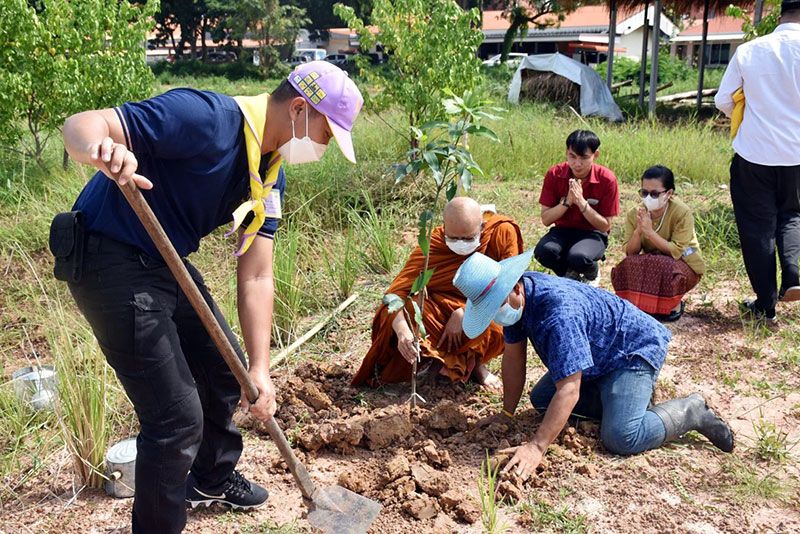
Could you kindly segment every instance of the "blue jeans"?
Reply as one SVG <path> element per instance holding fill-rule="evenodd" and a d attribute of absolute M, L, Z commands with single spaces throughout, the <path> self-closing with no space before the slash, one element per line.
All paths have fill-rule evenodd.
<path fill-rule="evenodd" d="M 580 397 L 573 411 L 575 416 L 601 420 L 601 439 L 606 449 L 614 454 L 625 455 L 636 454 L 660 446 L 665 439 L 666 431 L 664 424 L 654 412 L 648 410 L 658 371 L 640 357 L 634 355 L 626 366 L 601 377 L 581 382 Z M 531 404 L 540 412 L 546 410 L 556 391 L 556 387 L 548 372 L 536 384 L 530 394 Z"/>

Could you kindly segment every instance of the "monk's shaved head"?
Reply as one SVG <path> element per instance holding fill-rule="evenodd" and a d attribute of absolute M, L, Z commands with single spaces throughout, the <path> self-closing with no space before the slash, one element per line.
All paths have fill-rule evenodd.
<path fill-rule="evenodd" d="M 480 233 L 482 221 L 481 207 L 474 199 L 467 197 L 456 197 L 445 205 L 444 214 L 444 227 L 446 236 L 453 238 L 470 238 Z"/>

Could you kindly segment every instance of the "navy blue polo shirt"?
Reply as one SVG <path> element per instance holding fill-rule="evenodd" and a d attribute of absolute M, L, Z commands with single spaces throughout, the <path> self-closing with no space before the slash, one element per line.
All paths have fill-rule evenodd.
<path fill-rule="evenodd" d="M 658 371 L 664 363 L 672 333 L 657 321 L 628 302 L 604 290 L 595 288 L 582 283 L 537 272 L 527 272 L 522 277 L 526 300 L 522 318 L 514 325 L 504 328 L 505 343 L 518 343 L 528 337 L 555 383 L 582 370 L 583 379 L 589 380 L 603 376 L 628 364 L 633 356 L 639 356 Z"/>
<path fill-rule="evenodd" d="M 185 256 L 198 250 L 201 239 L 220 226 L 232 224 L 232 212 L 250 196 L 247 160 L 243 130 L 243 116 L 233 97 L 183 87 L 141 102 L 124 104 L 115 110 L 124 125 L 126 141 L 138 160 L 138 173 L 153 181 L 154 188 L 142 192 L 180 255 Z M 160 255 L 117 185 L 98 171 L 81 192 L 73 208 L 83 212 L 88 229 L 136 247 L 154 256 Z M 267 219 L 258 233 L 271 239 L 278 227 L 278 219 Z M 282 168 L 274 189 L 279 189 L 282 203 L 285 186 L 285 178 Z M 261 162 L 262 177 L 270 156 L 263 156 Z"/>

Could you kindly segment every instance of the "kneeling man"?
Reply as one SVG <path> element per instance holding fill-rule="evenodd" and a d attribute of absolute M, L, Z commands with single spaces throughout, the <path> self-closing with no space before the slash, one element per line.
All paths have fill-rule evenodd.
<path fill-rule="evenodd" d="M 428 285 L 423 321 L 429 337 L 421 344 L 422 357 L 437 368 L 439 373 L 455 381 L 463 382 L 472 377 L 475 381 L 492 389 L 499 390 L 501 381 L 489 372 L 485 364 L 502 353 L 504 344 L 501 326 L 492 325 L 470 340 L 463 337 L 461 323 L 466 302 L 464 296 L 452 285 L 453 276 L 466 258 L 477 251 L 497 260 L 519 255 L 524 249 L 519 226 L 510 218 L 487 211 L 483 214 L 481 207 L 475 200 L 465 197 L 457 197 L 447 204 L 444 211 L 444 226 L 435 229 L 431 239 L 429 268 L 434 268 L 434 273 Z M 386 305 L 382 305 L 375 314 L 372 327 L 372 345 L 352 382 L 353 386 L 367 384 L 373 387 L 410 380 L 413 360 L 416 356 L 413 334 L 401 310 L 390 315 Z M 423 268 L 424 258 L 418 246 L 387 291 L 405 299 Z M 412 318 L 414 310 L 408 305 Z"/>
<path fill-rule="evenodd" d="M 545 412 L 544 419 L 531 441 L 518 447 L 505 470 L 515 468 L 524 479 L 534 472 L 549 445 L 560 433 L 571 413 L 601 420 L 601 439 L 606 449 L 615 454 L 630 455 L 658 447 L 692 430 L 698 431 L 724 452 L 732 452 L 734 445 L 733 435 L 728 425 L 713 412 L 699 393 L 650 407 L 650 401 L 658 374 L 664 362 L 671 335 L 669 330 L 628 302 L 608 292 L 569 280 L 535 272 L 525 272 L 533 254 L 529 252 L 500 262 L 476 253 L 457 271 L 453 284 L 468 297 L 463 322 L 464 333 L 470 338 L 478 337 L 494 322 L 503 326 L 506 345 L 502 365 L 505 416 L 513 416 L 525 384 L 527 341 L 531 343 L 548 370 L 533 389 L 530 400 L 536 409 Z"/>

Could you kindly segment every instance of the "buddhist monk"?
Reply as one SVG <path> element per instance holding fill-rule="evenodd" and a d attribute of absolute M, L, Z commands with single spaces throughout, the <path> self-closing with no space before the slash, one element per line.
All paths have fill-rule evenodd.
<path fill-rule="evenodd" d="M 478 338 L 471 340 L 463 335 L 462 324 L 466 299 L 452 284 L 455 273 L 465 260 L 477 251 L 498 261 L 522 253 L 523 243 L 520 228 L 511 218 L 483 210 L 474 199 L 459 196 L 447 204 L 444 211 L 444 226 L 434 229 L 431 241 L 429 267 L 435 270 L 427 288 L 423 319 L 428 336 L 421 344 L 422 369 L 429 364 L 442 375 L 454 382 L 464 382 L 471 379 L 489 389 L 500 391 L 502 382 L 487 370 L 486 363 L 501 354 L 504 348 L 502 328 L 493 324 Z M 389 314 L 387 305 L 382 305 L 375 314 L 372 326 L 372 345 L 352 382 L 354 386 L 366 384 L 375 388 L 384 384 L 409 381 L 416 352 L 412 330 L 402 311 Z M 393 293 L 404 299 L 408 296 L 413 283 L 423 268 L 424 260 L 421 250 L 418 246 L 385 293 Z"/>

